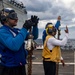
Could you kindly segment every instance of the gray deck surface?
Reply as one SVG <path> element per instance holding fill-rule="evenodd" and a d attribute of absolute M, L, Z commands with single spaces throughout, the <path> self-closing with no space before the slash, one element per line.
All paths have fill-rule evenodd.
<path fill-rule="evenodd" d="M 64 59 L 65 63 L 65 67 L 64 68 L 60 62 L 59 66 L 59 75 L 75 75 L 74 70 L 75 66 L 74 59 L 74 51 L 72 50 L 62 50 L 62 56 Z M 34 49 L 33 54 L 35 57 L 32 61 L 33 61 L 32 68 L 32 75 L 44 75 L 44 73 L 42 61 L 42 57 L 41 56 L 42 50 L 35 50 Z"/>

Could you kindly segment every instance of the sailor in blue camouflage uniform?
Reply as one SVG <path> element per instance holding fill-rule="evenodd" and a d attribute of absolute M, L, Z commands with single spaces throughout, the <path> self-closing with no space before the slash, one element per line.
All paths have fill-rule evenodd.
<path fill-rule="evenodd" d="M 37 23 L 38 25 L 38 20 L 39 20 L 37 16 L 32 16 L 34 17 L 30 19 L 25 21 L 25 23 L 24 23 L 22 28 L 21 29 L 15 28 L 13 27 L 17 26 L 18 18 L 17 13 L 11 8 L 6 8 L 0 11 L 0 21 L 2 25 L 0 28 L 0 53 L 1 57 L 0 60 L 1 58 L 0 69 L 0 75 L 26 75 L 25 65 L 26 63 L 26 57 L 28 54 L 27 50 L 25 48 L 25 43 L 24 41 L 28 39 L 29 38 L 27 38 L 29 34 L 28 31 L 31 27 L 32 25 L 33 30 L 32 28 L 32 33 L 34 37 L 33 39 L 37 39 L 38 37 L 38 28 Z"/>

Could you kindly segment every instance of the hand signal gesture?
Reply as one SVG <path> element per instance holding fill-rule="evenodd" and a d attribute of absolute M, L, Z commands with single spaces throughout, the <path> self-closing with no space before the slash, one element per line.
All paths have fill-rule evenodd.
<path fill-rule="evenodd" d="M 66 26 L 65 32 L 68 33 L 69 33 L 67 25 Z"/>
<path fill-rule="evenodd" d="M 57 20 L 60 21 L 61 20 L 61 16 L 58 16 Z"/>

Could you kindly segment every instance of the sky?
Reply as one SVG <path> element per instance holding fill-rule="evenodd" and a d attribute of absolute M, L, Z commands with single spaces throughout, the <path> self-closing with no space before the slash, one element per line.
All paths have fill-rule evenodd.
<path fill-rule="evenodd" d="M 69 38 L 71 39 L 75 39 L 75 35 L 74 37 L 75 33 L 75 0 L 19 0 L 23 2 L 26 7 L 28 19 L 29 17 L 30 19 L 31 15 L 35 15 L 39 17 L 39 21 L 38 25 L 39 29 L 39 38 L 42 38 L 42 33 L 45 28 L 45 26 L 48 22 L 52 22 L 55 26 L 57 19 L 57 18 L 60 14 L 61 18 L 61 24 L 60 28 L 61 30 L 61 34 L 60 38 L 62 38 L 66 35 L 65 34 L 64 30 L 66 26 L 67 25 L 69 29 Z"/>

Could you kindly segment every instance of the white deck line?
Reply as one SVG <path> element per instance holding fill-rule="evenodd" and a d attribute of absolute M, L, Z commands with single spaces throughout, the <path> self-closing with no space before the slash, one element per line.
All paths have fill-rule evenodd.
<path fill-rule="evenodd" d="M 74 52 L 74 64 L 75 62 L 75 50 Z M 75 75 L 75 64 L 74 66 L 74 75 Z"/>
<path fill-rule="evenodd" d="M 44 64 L 41 62 L 32 62 L 32 64 L 39 65 Z M 64 64 L 71 65 L 75 65 L 75 61 L 74 63 L 66 63 Z M 58 63 L 61 64 L 63 63 Z"/>

